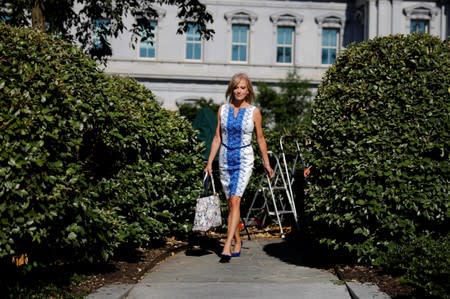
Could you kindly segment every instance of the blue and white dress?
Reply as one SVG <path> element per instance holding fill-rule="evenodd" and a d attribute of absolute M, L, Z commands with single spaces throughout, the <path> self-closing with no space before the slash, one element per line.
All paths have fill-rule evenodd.
<path fill-rule="evenodd" d="M 254 128 L 253 113 L 256 107 L 252 105 L 244 108 L 240 108 L 236 117 L 234 115 L 234 108 L 229 104 L 225 104 L 221 106 L 220 116 L 221 120 L 221 135 L 222 143 L 219 154 L 219 166 L 221 182 L 227 199 L 231 196 L 242 196 L 250 179 L 252 173 L 254 162 L 254 155 L 252 145 L 252 136 Z"/>

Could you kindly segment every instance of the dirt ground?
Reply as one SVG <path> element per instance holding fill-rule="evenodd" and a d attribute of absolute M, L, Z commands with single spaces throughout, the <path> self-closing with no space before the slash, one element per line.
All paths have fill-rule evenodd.
<path fill-rule="evenodd" d="M 88 294 L 106 285 L 115 283 L 130 284 L 136 283 L 143 278 L 144 275 L 156 265 L 171 255 L 178 251 L 186 250 L 189 246 L 188 242 L 178 241 L 174 239 L 169 239 L 163 247 L 148 249 L 138 249 L 130 253 L 128 257 L 124 257 L 114 260 L 109 263 L 106 271 L 103 269 L 98 272 L 86 276 L 76 284 L 68 287 L 71 291 L 80 294 Z M 402 299 L 411 298 L 414 291 L 412 287 L 401 284 L 399 278 L 388 274 L 376 269 L 360 265 L 342 264 L 330 266 L 328 270 L 344 280 L 365 283 L 371 283 L 377 285 L 379 289 L 387 294 L 394 299 Z M 252 238 L 280 238 L 279 234 L 272 230 L 260 230 L 252 229 L 250 232 Z M 210 237 L 220 240 L 223 235 L 213 233 Z"/>

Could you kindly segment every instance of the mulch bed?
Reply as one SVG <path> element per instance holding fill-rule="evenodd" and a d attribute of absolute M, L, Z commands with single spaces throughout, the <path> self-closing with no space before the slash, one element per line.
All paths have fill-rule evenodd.
<path fill-rule="evenodd" d="M 377 285 L 380 290 L 388 295 L 392 298 L 398 299 L 405 298 L 409 298 L 413 297 L 415 290 L 413 287 L 400 283 L 400 278 L 384 273 L 380 270 L 365 266 L 359 265 L 335 265 L 335 271 L 338 276 L 346 281 L 356 282 L 363 283 L 368 283 L 372 284 Z"/>
<path fill-rule="evenodd" d="M 134 284 L 140 281 L 144 275 L 159 263 L 171 255 L 175 254 L 176 251 L 186 247 L 188 243 L 173 240 L 170 240 L 162 247 L 146 249 L 136 249 L 133 251 L 129 252 L 129 256 L 123 256 L 110 261 L 107 265 L 102 265 L 103 269 L 96 273 L 92 273 L 85 276 L 85 279 L 75 284 L 68 286 L 68 289 L 77 294 L 84 295 L 91 293 L 104 286 L 112 284 Z M 104 271 L 104 269 L 111 269 L 108 271 Z"/>

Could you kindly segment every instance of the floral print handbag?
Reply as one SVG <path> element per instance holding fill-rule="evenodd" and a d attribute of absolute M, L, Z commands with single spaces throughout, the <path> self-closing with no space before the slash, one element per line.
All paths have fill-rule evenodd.
<path fill-rule="evenodd" d="M 192 230 L 195 231 L 202 231 L 204 232 L 209 230 L 212 228 L 217 227 L 222 225 L 221 209 L 220 200 L 219 196 L 215 189 L 214 180 L 212 175 L 205 173 L 203 181 L 203 186 L 204 190 L 201 196 L 197 200 L 195 212 L 194 224 Z M 212 188 L 213 194 L 208 196 L 208 181 L 211 181 Z"/>

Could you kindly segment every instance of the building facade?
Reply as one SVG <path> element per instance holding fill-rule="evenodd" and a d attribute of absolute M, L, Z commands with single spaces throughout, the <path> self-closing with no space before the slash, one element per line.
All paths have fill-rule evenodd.
<path fill-rule="evenodd" d="M 407 34 L 418 31 L 430 33 L 444 40 L 450 35 L 449 22 L 449 0 L 423 1 L 389 0 L 319 1 L 213 0 L 203 0 L 207 10 L 213 15 L 214 22 L 210 27 L 215 30 L 214 39 L 207 41 L 201 40 L 193 23 L 189 25 L 189 31 L 183 35 L 176 35 L 178 21 L 176 6 L 162 6 L 157 8 L 158 16 L 148 26 L 155 29 L 152 41 L 138 42 L 133 49 L 131 45 L 131 33 L 126 33 L 110 41 L 112 46 L 112 55 L 106 66 L 105 72 L 133 77 L 153 91 L 157 98 L 167 109 L 176 109 L 176 104 L 205 98 L 220 103 L 225 101 L 225 91 L 229 80 L 234 73 L 245 72 L 256 82 L 275 84 L 286 77 L 287 73 L 294 70 L 304 79 L 310 81 L 313 89 L 320 83 L 323 75 L 336 58 L 350 43 L 359 42 L 379 36 L 394 34 Z"/>

